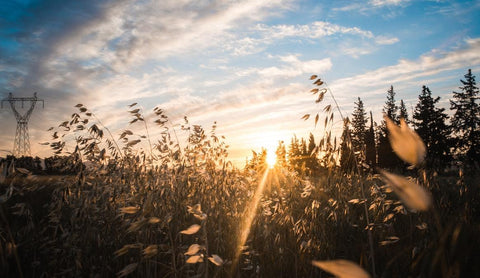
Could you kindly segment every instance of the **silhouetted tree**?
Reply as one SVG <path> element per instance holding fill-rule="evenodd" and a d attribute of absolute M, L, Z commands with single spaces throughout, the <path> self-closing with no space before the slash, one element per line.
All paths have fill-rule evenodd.
<path fill-rule="evenodd" d="M 403 164 L 398 157 L 394 154 L 389 141 L 388 136 L 388 132 L 386 126 L 386 121 L 382 120 L 379 133 L 378 152 L 378 165 L 384 168 L 394 168 L 399 166 Z M 387 92 L 387 100 L 385 103 L 383 110 L 384 115 L 388 117 L 398 124 L 399 122 L 397 115 L 397 107 L 395 103 L 395 93 L 392 85 Z"/>
<path fill-rule="evenodd" d="M 260 153 L 258 153 L 252 150 L 252 158 L 246 162 L 245 170 L 251 170 L 260 171 L 264 169 L 265 169 L 266 165 L 267 151 L 265 148 L 262 148 Z"/>
<path fill-rule="evenodd" d="M 301 151 L 299 141 L 295 134 L 293 138 L 292 136 L 291 142 L 288 148 L 288 163 L 291 169 L 295 171 L 299 171 L 300 169 L 300 165 Z"/>
<path fill-rule="evenodd" d="M 351 131 L 350 133 L 348 118 L 344 123 L 343 131 L 341 136 L 340 153 L 340 165 L 341 169 L 345 172 L 351 172 L 354 170 L 355 164 L 355 160 L 351 142 Z"/>
<path fill-rule="evenodd" d="M 396 94 L 393 88 L 393 86 L 391 86 L 389 90 L 387 92 L 387 101 L 386 101 L 383 109 L 383 113 L 387 115 L 393 121 L 398 124 L 399 122 L 397 115 L 398 106 L 396 104 L 395 98 L 395 94 Z M 386 130 L 386 126 L 384 121 L 382 121 L 382 126 L 385 126 L 385 130 Z"/>
<path fill-rule="evenodd" d="M 403 98 L 400 102 L 399 111 L 399 119 L 402 118 L 408 123 L 410 123 L 410 120 L 408 114 L 407 109 L 404 103 Z"/>
<path fill-rule="evenodd" d="M 307 148 L 308 153 L 308 157 L 306 166 L 309 173 L 311 175 L 315 174 L 319 168 L 319 162 L 317 158 L 318 151 L 317 150 L 314 136 L 311 132 L 309 135 L 308 144 L 308 150 Z"/>
<path fill-rule="evenodd" d="M 353 151 L 360 154 L 356 157 L 359 157 L 358 161 L 364 161 L 365 157 L 365 148 L 366 122 L 367 124 L 366 113 L 364 107 L 363 101 L 358 97 L 358 101 L 353 103 L 356 105 L 352 115 L 352 129 L 351 133 L 352 145 Z"/>
<path fill-rule="evenodd" d="M 281 167 L 285 167 L 287 166 L 286 157 L 286 150 L 285 145 L 283 141 L 279 141 L 279 146 L 278 144 L 275 154 L 276 152 L 276 164 Z"/>
<path fill-rule="evenodd" d="M 366 151 L 365 155 L 367 164 L 372 168 L 376 166 L 376 159 L 377 153 L 375 141 L 375 133 L 373 119 L 372 113 L 370 110 L 370 126 L 367 132 L 366 131 L 365 141 L 365 145 Z"/>
<path fill-rule="evenodd" d="M 476 85 L 475 76 L 472 75 L 471 69 L 469 69 L 467 74 L 464 75 L 465 80 L 460 80 L 463 86 L 459 87 L 462 92 L 453 92 L 453 100 L 450 100 L 451 108 L 454 112 L 451 122 L 453 130 L 455 134 L 455 148 L 457 153 L 464 157 L 467 164 L 480 166 L 478 164 L 480 160 L 480 107 L 478 101 L 478 88 Z"/>
<path fill-rule="evenodd" d="M 415 130 L 423 140 L 427 148 L 427 155 L 426 159 L 427 167 L 432 169 L 439 170 L 444 169 L 448 162 L 451 160 L 449 142 L 449 138 L 450 130 L 446 123 L 448 117 L 444 108 L 438 108 L 434 106 L 439 102 L 440 97 L 433 98 L 430 89 L 423 85 L 421 93 L 413 115 Z"/>

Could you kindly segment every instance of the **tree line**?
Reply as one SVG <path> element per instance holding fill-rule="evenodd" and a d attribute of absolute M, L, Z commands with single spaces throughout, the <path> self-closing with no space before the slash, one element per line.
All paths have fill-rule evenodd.
<path fill-rule="evenodd" d="M 417 132 L 426 145 L 427 153 L 424 165 L 425 169 L 442 173 L 453 167 L 468 170 L 478 169 L 480 165 L 480 114 L 479 93 L 475 78 L 470 68 L 461 81 L 460 91 L 452 91 L 452 97 L 449 101 L 451 111 L 450 115 L 439 104 L 441 97 L 433 95 L 428 85 L 422 86 L 418 99 L 413 111 L 413 115 L 409 115 L 405 102 L 401 99 L 398 105 L 395 98 L 396 94 L 393 85 L 387 90 L 386 101 L 382 111 L 385 116 L 393 120 L 396 124 L 400 124 L 402 119 Z M 344 122 L 343 131 L 340 139 L 338 151 L 339 155 L 338 164 L 343 171 L 366 170 L 378 167 L 386 169 L 405 169 L 405 164 L 394 154 L 390 144 L 385 120 L 381 120 L 380 124 L 374 121 L 371 110 L 367 115 L 363 100 L 359 97 L 354 103 L 354 112 Z M 281 140 L 276 150 L 277 166 L 285 167 L 302 174 L 313 175 L 328 166 L 323 165 L 318 146 L 315 142 L 314 135 L 310 133 L 308 139 L 293 137 L 288 146 Z M 258 153 L 254 152 L 254 157 L 246 163 L 246 169 L 250 169 L 265 163 L 266 149 Z"/>
<path fill-rule="evenodd" d="M 411 117 L 409 115 L 403 100 L 397 105 L 393 85 L 387 92 L 387 99 L 383 108 L 383 114 L 399 124 L 402 119 L 415 130 L 425 143 L 427 150 L 425 168 L 439 172 L 443 172 L 450 167 L 459 167 L 463 169 L 474 169 L 479 167 L 480 157 L 480 107 L 478 95 L 479 91 L 470 68 L 464 76 L 466 80 L 460 80 L 461 84 L 458 92 L 454 90 L 452 98 L 449 100 L 451 115 L 446 112 L 445 108 L 439 107 L 440 97 L 434 96 L 428 86 L 423 85 Z M 365 164 L 371 167 L 394 168 L 403 167 L 402 162 L 393 154 L 388 138 L 388 131 L 384 120 L 378 125 L 373 121 L 372 112 L 368 118 L 362 100 L 358 96 L 354 109 L 351 122 L 346 121 L 342 136 L 341 159 L 340 157 L 341 167 L 346 170 Z M 352 144 L 342 143 L 346 141 Z"/>

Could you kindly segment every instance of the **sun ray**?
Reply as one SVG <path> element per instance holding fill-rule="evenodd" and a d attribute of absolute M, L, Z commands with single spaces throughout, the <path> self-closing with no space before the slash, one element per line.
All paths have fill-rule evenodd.
<path fill-rule="evenodd" d="M 259 202 L 263 193 L 269 172 L 269 168 L 266 168 L 264 172 L 263 176 L 259 184 L 251 202 L 246 210 L 246 216 L 241 227 L 240 235 L 240 239 L 238 244 L 236 254 L 233 260 L 232 265 L 232 274 L 235 271 L 238 264 L 239 259 L 243 250 L 243 247 L 247 239 L 250 232 L 251 226 L 255 217 Z"/>

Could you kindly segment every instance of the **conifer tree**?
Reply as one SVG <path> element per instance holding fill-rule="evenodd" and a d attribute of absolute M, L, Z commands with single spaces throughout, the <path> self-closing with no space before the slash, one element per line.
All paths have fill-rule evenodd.
<path fill-rule="evenodd" d="M 407 122 L 405 123 L 410 123 L 410 122 L 406 106 L 405 105 L 403 99 L 401 99 L 399 109 L 399 119 L 402 118 Z"/>
<path fill-rule="evenodd" d="M 311 132 L 309 135 L 308 146 L 308 151 L 307 170 L 308 168 L 310 174 L 313 174 L 318 170 L 319 166 L 317 155 L 318 153 L 316 149 L 316 145 L 314 136 Z"/>
<path fill-rule="evenodd" d="M 465 158 L 466 162 L 470 165 L 475 165 L 479 166 L 480 156 L 480 106 L 478 102 L 478 97 L 479 91 L 476 85 L 475 77 L 469 69 L 467 74 L 464 75 L 465 80 L 460 80 L 463 86 L 459 87 L 462 92 L 453 92 L 453 100 L 450 100 L 451 108 L 454 112 L 451 122 L 453 130 L 455 134 L 455 148 L 456 152 Z"/>
<path fill-rule="evenodd" d="M 386 121 L 382 120 L 379 132 L 378 153 L 378 163 L 380 167 L 387 168 L 394 168 L 399 166 L 403 164 L 398 157 L 394 154 L 388 138 L 388 132 L 386 126 Z M 388 117 L 398 124 L 399 120 L 397 116 L 397 111 L 398 109 L 395 103 L 395 93 L 392 85 L 387 92 L 387 100 L 383 109 L 383 113 Z"/>
<path fill-rule="evenodd" d="M 365 157 L 365 145 L 366 125 L 367 121 L 366 117 L 366 113 L 364 109 L 363 101 L 358 97 L 358 101 L 354 103 L 355 105 L 355 109 L 352 115 L 352 129 L 351 133 L 352 139 L 352 147 L 354 152 L 360 154 L 358 157 L 358 161 L 363 161 Z"/>
<path fill-rule="evenodd" d="M 377 153 L 375 141 L 375 133 L 373 119 L 372 113 L 370 110 L 370 126 L 367 132 L 365 137 L 366 153 L 365 155 L 367 164 L 372 168 L 376 166 L 376 159 Z"/>
<path fill-rule="evenodd" d="M 395 96 L 395 92 L 393 86 L 391 86 L 389 90 L 387 92 L 387 100 L 383 109 L 383 113 L 387 115 L 393 121 L 398 124 L 399 122 L 397 115 L 398 106 L 396 105 Z M 383 120 L 381 125 L 385 126 L 385 122 Z M 386 131 L 386 126 L 385 129 Z"/>
<path fill-rule="evenodd" d="M 309 158 L 309 154 L 308 153 L 306 140 L 303 138 L 301 138 L 300 143 L 300 144 L 299 165 L 301 170 L 301 173 L 305 175 L 306 165 Z"/>
<path fill-rule="evenodd" d="M 419 96 L 419 100 L 415 108 L 413 116 L 415 129 L 424 142 L 427 148 L 427 155 L 426 159 L 427 167 L 436 170 L 444 169 L 447 164 L 451 159 L 449 147 L 449 138 L 450 130 L 446 123 L 448 117 L 444 108 L 438 108 L 434 105 L 438 104 L 440 97 L 433 98 L 430 90 L 427 86 L 423 86 L 421 94 Z"/>
<path fill-rule="evenodd" d="M 279 141 L 279 145 L 278 145 L 275 153 L 276 155 L 276 164 L 281 167 L 285 167 L 287 166 L 286 159 L 286 150 L 285 145 L 283 141 Z"/>
<path fill-rule="evenodd" d="M 293 138 L 292 136 L 291 142 L 288 149 L 288 163 L 291 169 L 296 171 L 300 168 L 299 165 L 300 151 L 300 147 L 298 138 L 297 138 L 295 134 Z"/>
<path fill-rule="evenodd" d="M 349 127 L 348 118 L 344 123 L 343 131 L 341 136 L 340 155 L 340 165 L 341 169 L 345 172 L 352 172 L 355 166 L 355 162 L 354 155 L 351 142 L 351 133 Z"/>

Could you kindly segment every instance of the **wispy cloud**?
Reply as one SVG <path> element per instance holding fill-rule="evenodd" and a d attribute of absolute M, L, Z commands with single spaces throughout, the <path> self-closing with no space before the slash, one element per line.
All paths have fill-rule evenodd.
<path fill-rule="evenodd" d="M 356 95 L 363 97 L 377 98 L 376 95 L 383 94 L 390 85 L 403 84 L 403 86 L 412 82 L 419 87 L 427 80 L 441 73 L 457 70 L 465 70 L 480 63 L 480 57 L 478 54 L 480 50 L 480 38 L 475 39 L 470 39 L 466 41 L 466 45 L 462 48 L 436 56 L 430 54 L 424 55 L 416 60 L 400 60 L 397 64 L 379 68 L 373 71 L 368 72 L 350 77 L 335 80 L 331 85 L 332 90 L 338 94 L 342 95 L 347 94 L 354 88 Z M 415 99 L 417 91 L 410 91 L 409 94 L 413 93 Z M 378 105 L 384 105 L 381 100 Z"/>
<path fill-rule="evenodd" d="M 353 11 L 365 14 L 367 14 L 370 12 L 376 11 L 382 8 L 399 7 L 405 7 L 412 1 L 408 0 L 371 0 L 367 2 L 363 1 L 356 1 L 349 1 L 348 0 L 349 4 L 339 7 L 333 8 L 333 11 L 347 12 L 351 12 Z"/>
<path fill-rule="evenodd" d="M 316 42 L 323 38 L 343 35 L 355 37 L 369 41 L 374 45 L 387 45 L 396 43 L 400 40 L 396 37 L 385 35 L 374 35 L 371 31 L 362 29 L 358 27 L 348 27 L 323 21 L 316 21 L 309 24 L 299 25 L 284 25 L 286 24 L 274 25 L 258 24 L 251 31 L 255 37 L 251 36 L 246 36 L 227 44 L 227 49 L 231 49 L 235 55 L 246 55 L 260 52 L 276 42 L 286 39 L 297 39 L 309 41 L 311 43 Z M 353 55 L 359 56 L 363 52 L 357 52 Z"/>

